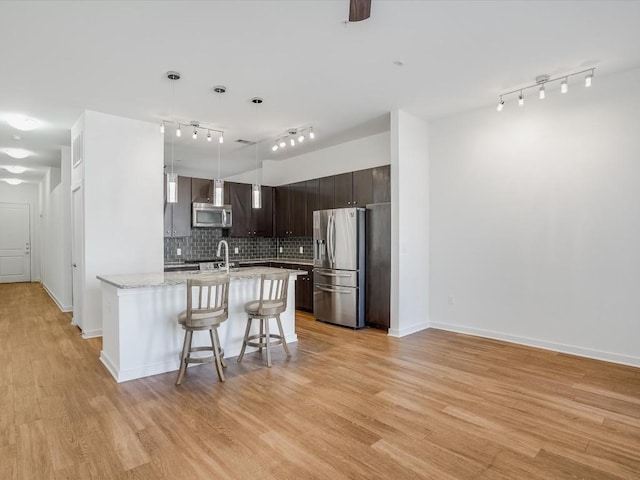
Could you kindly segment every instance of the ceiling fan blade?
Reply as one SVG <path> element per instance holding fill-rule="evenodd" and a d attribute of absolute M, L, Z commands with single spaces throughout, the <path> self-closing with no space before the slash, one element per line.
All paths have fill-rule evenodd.
<path fill-rule="evenodd" d="M 371 0 L 350 0 L 349 22 L 356 22 L 364 20 L 370 17 L 371 4 Z"/>

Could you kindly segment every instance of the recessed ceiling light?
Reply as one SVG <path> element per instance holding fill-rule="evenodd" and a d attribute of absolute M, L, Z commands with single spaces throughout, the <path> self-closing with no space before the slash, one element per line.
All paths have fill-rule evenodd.
<path fill-rule="evenodd" d="M 31 153 L 29 151 L 19 148 L 5 148 L 3 151 L 8 155 L 12 157 L 12 158 L 21 159 L 28 157 Z"/>
<path fill-rule="evenodd" d="M 11 185 L 18 185 L 24 182 L 23 181 L 23 180 L 11 178 L 7 179 L 4 179 L 5 182 Z"/>
<path fill-rule="evenodd" d="M 17 174 L 24 173 L 27 169 L 27 168 L 19 166 L 4 166 L 3 168 L 8 171 L 12 173 Z"/>
<path fill-rule="evenodd" d="M 20 130 L 27 131 L 33 130 L 38 128 L 41 126 L 41 122 L 34 118 L 19 114 L 12 114 L 8 115 L 5 115 L 5 120 L 13 127 Z"/>

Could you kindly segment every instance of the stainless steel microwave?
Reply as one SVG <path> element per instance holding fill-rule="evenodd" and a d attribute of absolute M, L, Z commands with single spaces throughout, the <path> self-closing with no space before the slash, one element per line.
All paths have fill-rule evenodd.
<path fill-rule="evenodd" d="M 192 205 L 192 227 L 199 227 L 224 228 L 230 228 L 232 225 L 232 211 L 230 205 L 218 206 L 207 203 L 198 203 L 194 202 Z"/>

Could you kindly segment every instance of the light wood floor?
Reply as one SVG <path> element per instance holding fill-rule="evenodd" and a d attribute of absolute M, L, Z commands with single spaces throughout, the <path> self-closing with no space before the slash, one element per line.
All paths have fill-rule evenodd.
<path fill-rule="evenodd" d="M 265 368 L 258 354 L 248 354 L 241 366 L 230 360 L 225 384 L 219 382 L 212 364 L 190 368 L 181 387 L 174 387 L 174 372 L 117 385 L 99 362 L 100 339 L 83 340 L 66 315 L 60 313 L 40 286 L 33 284 L 0 284 L 0 479 L 256 479 L 569 479 L 640 478 L 640 370 L 436 330 L 425 331 L 399 340 L 374 330 L 353 331 L 316 322 L 308 315 L 298 315 L 298 342 L 289 361 L 279 349 L 272 369 Z"/>

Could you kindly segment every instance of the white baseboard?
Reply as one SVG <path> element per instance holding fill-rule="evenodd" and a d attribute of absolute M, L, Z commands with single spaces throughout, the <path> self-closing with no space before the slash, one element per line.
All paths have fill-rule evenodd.
<path fill-rule="evenodd" d="M 388 329 L 388 336 L 395 337 L 403 337 L 426 329 L 430 326 L 429 322 L 423 322 L 416 324 L 400 329 Z"/>
<path fill-rule="evenodd" d="M 608 352 L 585 348 L 577 346 L 558 343 L 518 336 L 452 324 L 435 322 L 431 322 L 429 326 L 433 328 L 476 336 L 494 339 L 543 349 L 563 353 L 620 364 L 636 367 L 640 367 L 640 358 L 631 356 Z"/>
<path fill-rule="evenodd" d="M 180 362 L 176 353 L 175 360 L 139 366 L 127 369 L 119 369 L 103 350 L 101 351 L 100 360 L 118 383 L 164 373 L 175 371 L 180 367 Z M 230 349 L 225 349 L 224 355 L 226 359 L 237 357 L 241 351 L 241 346 Z M 286 340 L 288 344 L 297 342 L 297 336 L 295 333 L 286 336 Z M 250 353 L 258 349 L 254 347 L 248 347 L 245 353 Z M 196 365 L 189 365 L 190 367 Z"/>
<path fill-rule="evenodd" d="M 82 335 L 84 339 L 100 337 L 102 336 L 102 329 L 98 329 L 94 330 L 82 330 Z"/>
<path fill-rule="evenodd" d="M 62 305 L 58 298 L 51 291 L 44 283 L 41 283 L 44 289 L 56 304 L 61 311 L 64 312 L 70 312 L 73 310 L 73 306 L 66 306 Z"/>

